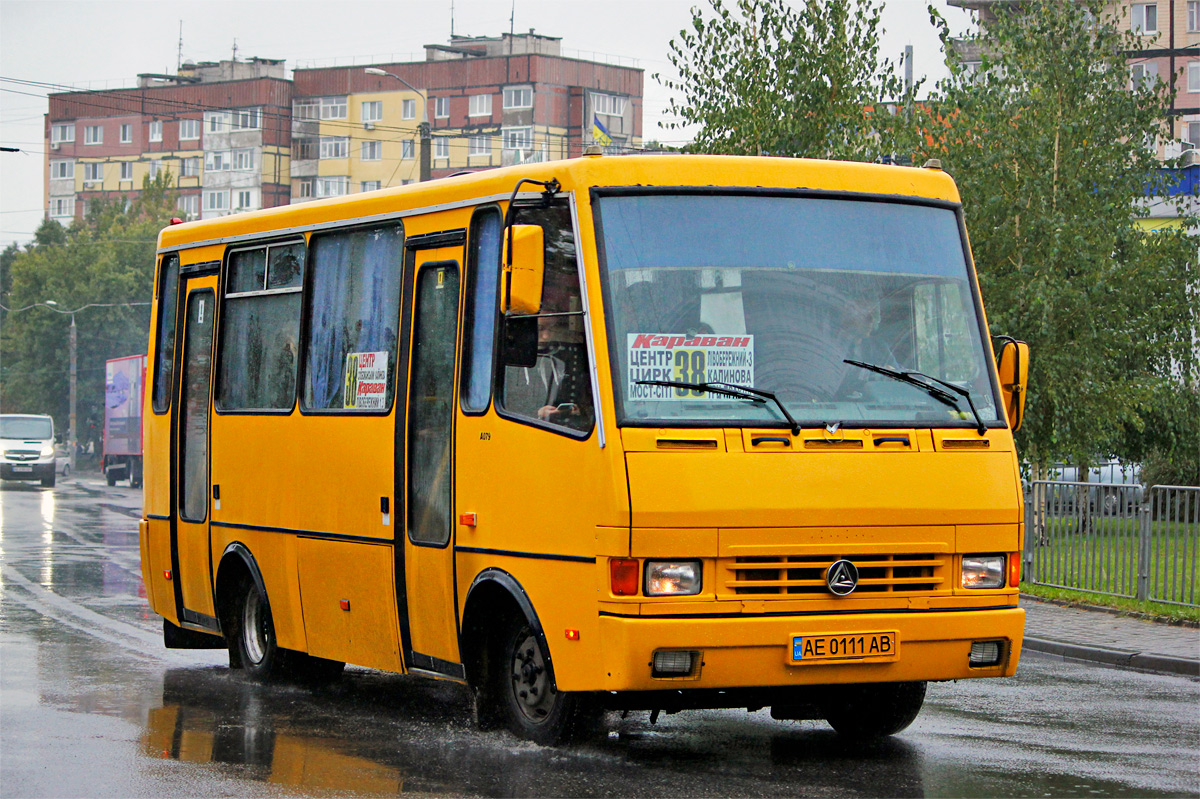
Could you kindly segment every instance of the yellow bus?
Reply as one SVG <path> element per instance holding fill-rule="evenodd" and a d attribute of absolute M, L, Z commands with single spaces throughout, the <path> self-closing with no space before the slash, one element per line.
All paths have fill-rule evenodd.
<path fill-rule="evenodd" d="M 766 158 L 680 156 L 589 157 L 528 165 L 167 227 L 160 235 L 146 394 L 144 516 L 140 529 L 144 581 L 167 646 L 229 648 L 231 666 L 254 678 L 335 678 L 346 664 L 457 681 L 473 690 L 479 721 L 546 744 L 590 727 L 604 709 L 766 708 L 779 719 L 825 719 L 844 736 L 873 737 L 896 733 L 917 716 L 928 681 L 1013 675 L 1020 655 L 1024 612 L 1017 607 L 1023 515 L 1013 428 L 1019 423 L 1028 348 L 1006 340 L 996 367 L 954 182 L 939 169 Z"/>

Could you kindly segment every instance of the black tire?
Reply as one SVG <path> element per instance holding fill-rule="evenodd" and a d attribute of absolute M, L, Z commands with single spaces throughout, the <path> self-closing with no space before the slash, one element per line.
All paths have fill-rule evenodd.
<path fill-rule="evenodd" d="M 115 470 L 106 470 L 105 474 L 106 478 L 107 485 L 111 487 L 116 485 L 117 479 L 116 475 Z"/>
<path fill-rule="evenodd" d="M 42 487 L 51 488 L 55 487 L 56 481 L 56 475 L 52 473 L 49 477 L 42 478 L 41 483 Z"/>
<path fill-rule="evenodd" d="M 585 696 L 557 691 L 552 666 L 541 642 L 524 618 L 509 620 L 495 640 L 497 646 L 488 677 L 492 689 L 481 694 L 482 701 L 497 704 L 498 715 L 514 734 L 542 745 L 551 746 L 579 737 L 595 726 L 599 713 Z M 486 710 L 480 714 L 482 721 L 488 717 Z"/>
<path fill-rule="evenodd" d="M 232 634 L 229 639 L 231 667 L 239 664 L 249 678 L 259 683 L 278 678 L 285 670 L 287 658 L 285 652 L 277 646 L 273 622 L 267 597 L 248 576 L 242 580 L 235 592 L 232 614 Z"/>
<path fill-rule="evenodd" d="M 142 467 L 141 463 L 135 461 L 130 468 L 130 486 L 133 488 L 138 488 L 142 487 L 143 482 Z"/>
<path fill-rule="evenodd" d="M 923 704 L 926 691 L 926 682 L 908 682 L 904 683 L 879 683 L 831 687 L 827 695 L 819 704 L 826 721 L 842 736 L 854 740 L 871 740 L 893 735 L 907 728 L 916 718 Z"/>
<path fill-rule="evenodd" d="M 62 475 L 65 479 L 69 477 L 71 472 L 70 464 L 63 465 Z"/>

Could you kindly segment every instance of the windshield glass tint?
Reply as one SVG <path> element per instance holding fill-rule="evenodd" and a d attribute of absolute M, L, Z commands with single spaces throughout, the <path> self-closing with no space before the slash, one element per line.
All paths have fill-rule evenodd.
<path fill-rule="evenodd" d="M 3 416 L 0 420 L 0 438 L 11 439 L 47 440 L 53 438 L 53 423 L 49 417 L 37 417 Z"/>
<path fill-rule="evenodd" d="M 649 385 L 640 381 L 725 382 L 776 393 L 795 418 L 805 423 L 963 425 L 971 413 L 964 399 L 949 405 L 922 388 L 844 362 L 853 360 L 902 371 L 918 371 L 968 390 L 984 422 L 998 418 L 955 212 L 945 208 L 889 202 L 799 197 L 668 195 L 603 197 L 599 205 L 619 412 L 623 422 L 692 422 L 703 424 L 774 425 L 784 420 L 776 405 L 680 387 Z"/>

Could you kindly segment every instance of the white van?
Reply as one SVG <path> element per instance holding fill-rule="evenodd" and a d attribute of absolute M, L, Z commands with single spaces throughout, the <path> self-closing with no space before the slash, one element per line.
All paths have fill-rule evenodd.
<path fill-rule="evenodd" d="M 4 414 L 0 416 L 0 479 L 32 481 L 40 480 L 44 487 L 54 487 L 56 479 L 56 462 L 53 419 L 46 415 Z"/>

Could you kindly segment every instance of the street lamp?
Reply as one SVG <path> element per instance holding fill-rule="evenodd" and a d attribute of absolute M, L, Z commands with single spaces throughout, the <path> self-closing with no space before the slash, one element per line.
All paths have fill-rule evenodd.
<path fill-rule="evenodd" d="M 422 183 L 431 179 L 431 138 L 430 125 L 428 121 L 428 97 L 425 90 L 419 89 L 400 76 L 386 70 L 375 67 L 366 67 L 363 72 L 370 75 L 391 77 L 399 81 L 422 98 L 422 120 L 418 126 L 418 130 L 421 142 L 420 170 L 419 179 Z"/>
<path fill-rule="evenodd" d="M 151 305 L 149 302 L 99 303 L 89 303 L 72 310 L 60 310 L 56 301 L 46 300 L 12 310 L 4 309 L 11 314 L 37 307 L 44 307 L 57 313 L 70 315 L 71 321 L 69 332 L 69 422 L 68 438 L 69 460 L 72 473 L 76 471 L 77 413 L 77 331 L 74 314 L 92 307 L 118 307 Z"/>

